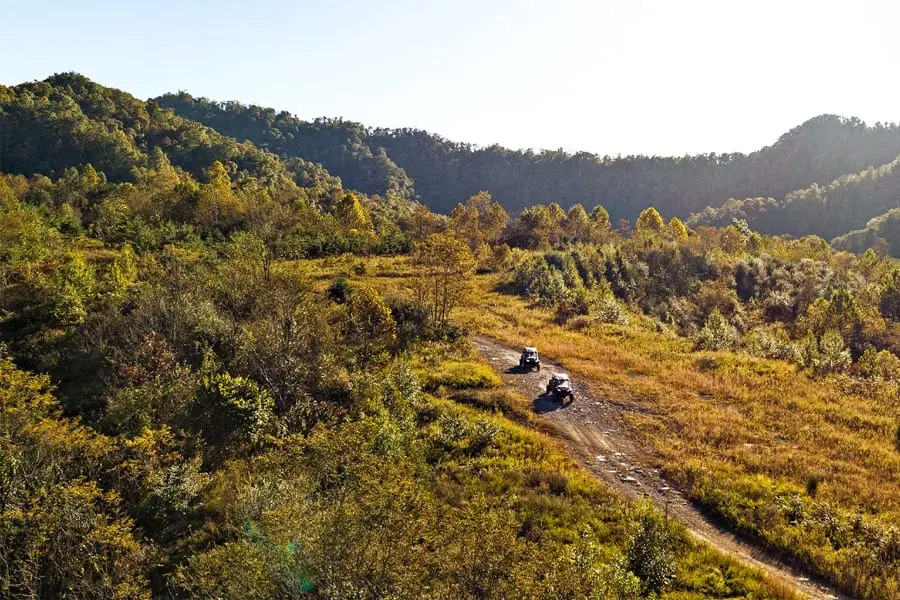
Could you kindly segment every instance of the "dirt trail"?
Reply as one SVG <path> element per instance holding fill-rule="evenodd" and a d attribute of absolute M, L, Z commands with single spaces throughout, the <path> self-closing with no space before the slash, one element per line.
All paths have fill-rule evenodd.
<path fill-rule="evenodd" d="M 680 492 L 662 478 L 651 451 L 641 447 L 623 417 L 624 412 L 635 409 L 592 394 L 587 383 L 573 377 L 574 402 L 565 404 L 544 395 L 547 380 L 552 372 L 567 372 L 564 368 L 542 356 L 542 371 L 523 371 L 518 368 L 520 348 L 511 348 L 495 340 L 479 335 L 474 342 L 482 354 L 500 375 L 505 383 L 533 401 L 533 410 L 552 423 L 569 452 L 591 472 L 611 488 L 628 498 L 649 497 L 659 509 L 680 522 L 697 538 L 751 566 L 758 568 L 794 587 L 796 591 L 815 600 L 852 600 L 847 596 L 839 593 L 782 563 L 764 551 L 739 539 L 706 516 L 684 498 Z"/>

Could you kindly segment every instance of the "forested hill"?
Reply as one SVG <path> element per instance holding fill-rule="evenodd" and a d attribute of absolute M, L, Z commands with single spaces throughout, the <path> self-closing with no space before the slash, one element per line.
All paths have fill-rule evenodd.
<path fill-rule="evenodd" d="M 0 138 L 0 171 L 13 174 L 59 176 L 68 167 L 90 164 L 113 182 L 134 181 L 137 170 L 157 167 L 162 159 L 200 179 L 212 162 L 219 161 L 234 174 L 244 173 L 271 185 L 289 179 L 304 187 L 338 191 L 342 184 L 321 167 L 299 158 L 283 161 L 274 154 L 261 150 L 251 143 L 239 143 L 202 124 L 184 118 L 151 102 L 143 102 L 124 92 L 97 84 L 78 74 L 66 73 L 52 76 L 42 82 L 27 83 L 11 87 L 0 86 L 0 117 L 3 134 Z"/>
<path fill-rule="evenodd" d="M 894 125 L 869 126 L 858 120 L 822 114 L 784 134 L 776 143 L 751 154 L 715 154 L 679 157 L 602 157 L 587 153 L 514 151 L 496 145 L 482 148 L 469 144 L 453 142 L 418 129 L 375 129 L 341 119 L 304 122 L 283 111 L 231 102 L 219 103 L 181 93 L 155 99 L 159 104 L 237 138 L 246 139 L 283 156 L 298 156 L 321 163 L 350 187 L 369 193 L 415 194 L 434 211 L 448 213 L 460 202 L 481 190 L 487 190 L 511 212 L 518 212 L 526 206 L 556 202 L 565 208 L 576 204 L 605 206 L 613 219 L 634 219 L 642 209 L 652 204 L 664 213 L 685 217 L 708 206 L 720 206 L 728 197 L 783 196 L 792 191 L 890 161 L 900 153 L 900 128 Z"/>
<path fill-rule="evenodd" d="M 759 197 L 740 199 L 730 199 L 717 208 L 709 207 L 691 217 L 687 223 L 692 226 L 705 225 L 727 226 L 736 219 L 745 220 L 751 228 L 763 233 L 776 234 L 786 233 L 796 237 L 813 234 L 830 239 L 867 226 L 868 221 L 900 206 L 900 156 L 889 163 L 864 169 L 856 173 L 844 175 L 824 185 L 815 184 L 789 193 L 781 199 Z M 879 235 L 872 237 L 878 228 L 870 228 L 867 238 L 872 244 Z M 862 237 L 857 233 L 852 238 L 857 241 L 847 247 L 856 248 Z M 899 246 L 894 254 L 900 251 Z"/>
<path fill-rule="evenodd" d="M 226 135 L 245 140 L 285 157 L 301 157 L 321 164 L 331 172 L 340 175 L 346 187 L 377 195 L 410 198 L 413 194 L 413 184 L 403 169 L 399 167 L 379 148 L 369 148 L 368 133 L 362 125 L 340 119 L 321 119 L 311 122 L 301 121 L 286 112 L 252 105 L 246 106 L 236 102 L 216 103 L 204 98 L 195 98 L 184 92 L 167 94 L 154 100 L 159 105 L 173 110 L 184 117 L 201 122 Z"/>
<path fill-rule="evenodd" d="M 385 147 L 388 153 L 415 181 L 417 191 L 427 204 L 440 194 L 441 181 L 458 182 L 459 194 L 464 193 L 466 185 L 488 190 L 511 211 L 518 211 L 525 206 L 556 201 L 565 207 L 578 203 L 588 206 L 603 204 L 613 219 L 626 218 L 632 220 L 647 206 L 655 206 L 664 213 L 684 217 L 708 205 L 718 206 L 727 198 L 755 195 L 780 196 L 818 181 L 829 181 L 841 175 L 886 162 L 900 154 L 900 129 L 896 126 L 869 126 L 858 120 L 823 114 L 784 134 L 774 145 L 750 154 L 714 154 L 679 157 L 600 157 L 586 153 L 569 154 L 553 151 L 538 153 L 506 150 L 498 146 L 480 149 L 466 145 L 454 144 L 419 131 L 397 131 L 375 130 L 372 143 Z M 448 198 L 449 204 L 435 203 L 438 210 L 446 210 L 454 201 Z"/>

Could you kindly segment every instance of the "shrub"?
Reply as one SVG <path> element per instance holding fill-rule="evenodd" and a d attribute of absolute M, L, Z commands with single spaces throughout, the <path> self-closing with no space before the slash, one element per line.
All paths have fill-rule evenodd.
<path fill-rule="evenodd" d="M 351 285 L 345 277 L 336 277 L 329 286 L 327 293 L 329 298 L 333 301 L 339 304 L 344 304 L 349 300 L 352 289 Z"/>
<path fill-rule="evenodd" d="M 737 341 L 738 337 L 736 328 L 727 321 L 716 307 L 707 318 L 704 326 L 698 333 L 696 339 L 696 345 L 698 349 L 713 350 L 728 350 L 732 349 Z"/>
<path fill-rule="evenodd" d="M 550 267 L 543 256 L 535 256 L 519 264 L 515 269 L 512 284 L 516 291 L 542 306 L 550 306 L 567 293 L 567 287 L 560 271 Z"/>
<path fill-rule="evenodd" d="M 203 378 L 193 413 L 194 424 L 207 442 L 216 445 L 221 445 L 233 440 L 255 443 L 259 440 L 272 417 L 274 403 L 272 398 L 266 390 L 260 388 L 254 381 L 241 377 L 236 377 L 226 373 Z"/>
<path fill-rule="evenodd" d="M 786 360 L 796 363 L 799 359 L 799 351 L 796 345 L 790 338 L 785 330 L 779 326 L 765 329 L 752 330 L 745 338 L 745 348 L 751 355 L 765 358 Z"/>
<path fill-rule="evenodd" d="M 801 366 L 812 369 L 816 375 L 823 375 L 840 371 L 846 368 L 851 362 L 851 356 L 840 333 L 834 329 L 829 329 L 817 339 L 811 332 L 803 341 L 800 356 Z"/>
<path fill-rule="evenodd" d="M 627 568 L 641 580 L 644 593 L 658 594 L 674 580 L 676 565 L 667 523 L 663 521 L 662 517 L 655 511 L 647 509 L 642 513 L 637 527 L 630 539 L 627 551 Z"/>
<path fill-rule="evenodd" d="M 594 310 L 598 321 L 603 323 L 618 324 L 628 324 L 628 317 L 620 302 L 611 295 L 603 295 L 596 303 Z"/>
<path fill-rule="evenodd" d="M 479 419 L 470 429 L 469 434 L 469 450 L 470 454 L 476 455 L 481 453 L 485 449 L 493 444 L 496 437 L 501 428 L 495 423 L 491 421 L 483 419 Z"/>
<path fill-rule="evenodd" d="M 867 377 L 874 379 L 895 380 L 900 380 L 900 359 L 890 351 L 886 350 L 877 351 L 873 349 L 867 349 L 860 358 L 858 362 L 858 366 L 860 373 Z"/>
<path fill-rule="evenodd" d="M 815 498 L 817 494 L 819 486 L 823 479 L 820 475 L 811 475 L 807 478 L 806 485 L 806 489 L 807 493 L 811 498 Z"/>

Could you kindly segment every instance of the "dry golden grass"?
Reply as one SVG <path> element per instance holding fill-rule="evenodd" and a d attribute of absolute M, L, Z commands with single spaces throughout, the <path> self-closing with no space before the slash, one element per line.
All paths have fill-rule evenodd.
<path fill-rule="evenodd" d="M 800 497 L 812 511 L 821 509 L 846 518 L 863 518 L 884 533 L 900 523 L 900 454 L 893 445 L 899 408 L 895 387 L 863 384 L 846 377 L 815 380 L 790 363 L 725 352 L 693 352 L 691 342 L 658 332 L 638 316 L 627 326 L 598 324 L 576 330 L 555 324 L 549 311 L 534 309 L 524 299 L 494 292 L 494 277 L 480 277 L 484 296 L 478 306 L 469 308 L 461 317 L 475 329 L 514 346 L 535 345 L 547 356 L 586 380 L 596 394 L 641 407 L 646 414 L 628 417 L 637 434 L 657 453 L 660 467 L 692 496 L 718 512 L 737 527 L 792 555 L 804 564 L 823 573 L 845 589 L 866 597 L 900 597 L 897 579 L 872 582 L 870 577 L 857 575 L 840 548 L 831 549 L 812 533 L 793 530 L 786 524 L 776 532 L 759 513 L 777 497 Z M 806 493 L 806 483 L 813 475 L 822 478 L 813 501 Z"/>
<path fill-rule="evenodd" d="M 725 352 L 694 352 L 690 341 L 659 331 L 647 319 L 634 314 L 629 325 L 596 324 L 571 328 L 554 324 L 552 312 L 530 306 L 525 299 L 495 292 L 496 275 L 478 276 L 480 294 L 475 304 L 454 314 L 456 320 L 512 346 L 535 345 L 546 355 L 585 380 L 597 395 L 641 407 L 644 414 L 628 417 L 636 433 L 656 454 L 660 468 L 695 499 L 710 507 L 732 524 L 822 574 L 847 591 L 867 598 L 900 598 L 900 579 L 862 573 L 840 547 L 832 549 L 819 530 L 804 532 L 781 521 L 771 527 L 770 505 L 782 498 L 800 498 L 809 510 L 846 519 L 858 518 L 884 533 L 900 523 L 900 454 L 893 445 L 899 407 L 896 389 L 861 384 L 848 378 L 814 379 L 790 363 Z M 316 261 L 313 269 L 322 288 L 337 274 L 372 286 L 384 293 L 405 293 L 413 267 L 407 257 L 371 259 L 362 275 L 341 259 Z M 806 482 L 813 476 L 821 478 L 814 501 L 806 493 Z"/>
<path fill-rule="evenodd" d="M 515 346 L 536 344 L 542 352 L 588 380 L 597 393 L 640 406 L 657 416 L 635 423 L 668 464 L 679 463 L 688 458 L 723 460 L 750 473 L 763 473 L 803 486 L 809 473 L 818 472 L 826 477 L 817 497 L 866 510 L 875 502 L 884 516 L 900 512 L 900 455 L 892 445 L 898 401 L 888 395 L 850 393 L 851 381 L 838 379 L 816 380 L 786 362 L 722 352 L 692 352 L 690 342 L 632 326 L 596 325 L 579 332 L 554 324 L 550 312 L 529 307 L 523 299 L 490 291 L 492 278 L 483 277 L 484 301 L 466 311 L 461 317 L 475 329 Z"/>

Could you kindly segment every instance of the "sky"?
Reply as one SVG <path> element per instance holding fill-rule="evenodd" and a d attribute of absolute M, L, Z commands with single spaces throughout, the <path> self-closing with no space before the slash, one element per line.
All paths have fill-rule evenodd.
<path fill-rule="evenodd" d="M 0 0 L 5 26 L 0 65 L 0 84 L 11 85 L 76 70 L 101 84 L 122 89 L 142 99 L 180 90 L 218 100 L 234 100 L 286 110 L 302 118 L 341 117 L 373 126 L 419 128 L 453 140 L 485 145 L 617 154 L 677 155 L 716 152 L 749 152 L 775 142 L 782 133 L 821 113 L 856 116 L 870 123 L 900 121 L 900 85 L 896 76 L 900 37 L 896 32 L 900 3 L 860 0 L 841 2 L 794 0 L 713 1 L 689 0 L 294 0 L 140 0 Z"/>

